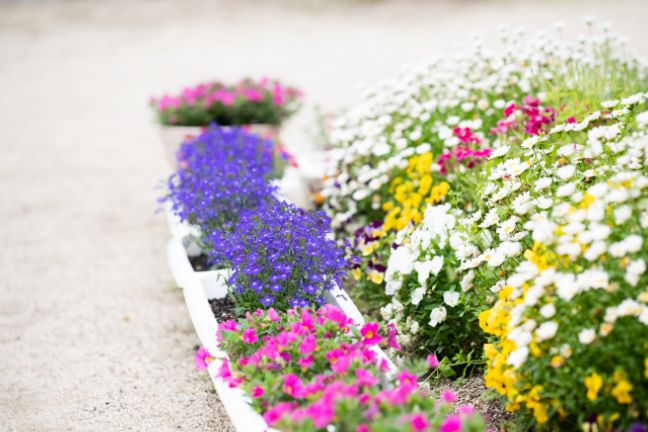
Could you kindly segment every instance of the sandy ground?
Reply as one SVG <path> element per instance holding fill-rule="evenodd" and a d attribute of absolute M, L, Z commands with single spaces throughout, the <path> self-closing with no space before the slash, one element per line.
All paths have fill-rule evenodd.
<path fill-rule="evenodd" d="M 357 100 L 357 83 L 391 76 L 402 63 L 445 50 L 474 30 L 490 30 L 502 22 L 538 29 L 560 19 L 575 34 L 582 30 L 578 20 L 586 13 L 607 19 L 630 38 L 630 45 L 647 55 L 648 2 L 636 0 L 573 2 L 556 1 L 530 2 L 455 1 L 377 2 L 361 7 L 350 1 L 340 3 L 307 1 L 236 3 L 159 0 L 155 1 L 54 2 L 0 2 L 0 289 L 0 431 L 230 430 L 230 426 L 206 376 L 193 370 L 192 351 L 197 341 L 179 292 L 175 289 L 165 263 L 164 248 L 168 235 L 163 218 L 155 214 L 156 184 L 169 173 L 146 102 L 149 95 L 214 76 L 232 80 L 246 74 L 275 76 L 305 88 L 310 106 L 286 127 L 285 138 L 290 147 L 308 146 L 312 139 L 311 107 L 318 102 L 327 110 L 338 109 Z"/>

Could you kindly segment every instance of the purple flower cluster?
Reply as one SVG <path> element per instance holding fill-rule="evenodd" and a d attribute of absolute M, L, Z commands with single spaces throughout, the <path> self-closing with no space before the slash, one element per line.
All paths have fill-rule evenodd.
<path fill-rule="evenodd" d="M 273 143 L 237 128 L 221 128 L 213 124 L 194 140 L 184 143 L 178 153 L 178 170 L 168 180 L 169 199 L 172 203 L 173 211 L 183 220 L 199 226 L 203 232 L 226 229 L 237 222 L 239 211 L 255 208 L 272 198 L 275 188 L 268 180 L 273 168 Z"/>
<path fill-rule="evenodd" d="M 338 283 L 345 273 L 346 265 L 343 251 L 336 242 L 328 238 L 330 233 L 330 219 L 322 212 L 307 212 L 292 205 L 275 199 L 267 205 L 253 210 L 242 211 L 236 227 L 229 232 L 213 230 L 207 238 L 213 248 L 209 255 L 215 260 L 225 259 L 231 263 L 233 272 L 228 284 L 233 288 L 236 302 L 247 310 L 253 310 L 259 307 L 272 307 L 283 310 L 293 307 L 323 303 L 322 293 Z"/>

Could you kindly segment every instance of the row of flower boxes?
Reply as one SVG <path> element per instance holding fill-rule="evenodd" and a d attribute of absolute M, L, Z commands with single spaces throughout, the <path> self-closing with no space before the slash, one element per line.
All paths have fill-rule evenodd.
<path fill-rule="evenodd" d="M 262 417 L 251 407 L 249 397 L 237 388 L 232 388 L 216 375 L 227 354 L 219 349 L 216 337 L 218 325 L 208 300 L 225 297 L 228 293 L 227 280 L 231 271 L 224 270 L 195 271 L 190 262 L 188 252 L 184 242 L 196 229 L 177 219 L 168 205 L 165 209 L 167 215 L 167 219 L 172 237 L 167 246 L 167 257 L 170 270 L 177 285 L 182 288 L 186 304 L 193 324 L 201 343 L 212 355 L 215 359 L 208 367 L 208 371 L 217 392 L 233 424 L 238 431 L 245 432 L 265 431 L 270 430 Z M 325 294 L 325 300 L 329 303 L 337 306 L 358 324 L 364 323 L 364 318 L 356 306 L 344 290 L 337 286 Z M 377 355 L 386 360 L 391 371 L 395 371 L 395 367 L 382 350 L 376 348 Z"/>

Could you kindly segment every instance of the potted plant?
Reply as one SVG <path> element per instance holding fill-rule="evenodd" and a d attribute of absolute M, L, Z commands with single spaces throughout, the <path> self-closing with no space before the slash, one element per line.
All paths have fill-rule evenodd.
<path fill-rule="evenodd" d="M 418 389 L 416 374 L 406 370 L 398 371 L 386 357 L 382 348 L 399 350 L 394 327 L 373 322 L 359 326 L 336 306 L 329 304 L 317 309 L 299 308 L 280 313 L 272 309 L 249 312 L 242 319 L 222 321 L 207 337 L 208 346 L 199 349 L 196 354 L 196 367 L 208 370 L 236 430 L 249 432 L 264 431 L 270 427 L 285 431 L 324 431 L 329 430 L 352 431 L 484 431 L 484 422 L 469 405 L 452 406 L 457 397 L 450 391 L 443 391 L 438 401 Z M 422 373 L 437 364 L 432 355 L 427 363 L 414 365 L 414 372 Z"/>
<path fill-rule="evenodd" d="M 257 81 L 247 78 L 231 86 L 218 81 L 208 82 L 185 88 L 178 94 L 151 98 L 150 103 L 156 114 L 160 127 L 161 140 L 170 163 L 175 166 L 178 147 L 185 139 L 197 137 L 203 129 L 214 122 L 225 127 L 233 126 L 243 127 L 250 132 L 258 134 L 266 138 L 277 138 L 279 125 L 299 108 L 301 91 L 293 87 L 282 85 L 279 81 L 263 78 Z"/>

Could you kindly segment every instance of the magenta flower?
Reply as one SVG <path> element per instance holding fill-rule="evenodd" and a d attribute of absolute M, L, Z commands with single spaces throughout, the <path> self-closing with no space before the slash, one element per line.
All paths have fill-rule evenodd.
<path fill-rule="evenodd" d="M 338 307 L 328 304 L 323 307 L 323 309 L 325 318 L 330 321 L 336 322 L 340 328 L 346 327 L 347 323 L 352 323 L 352 320 L 345 315 Z"/>
<path fill-rule="evenodd" d="M 295 398 L 299 398 L 303 397 L 303 387 L 302 382 L 300 378 L 293 374 L 289 374 L 284 377 L 284 385 L 283 389 L 285 393 Z"/>
<path fill-rule="evenodd" d="M 370 432 L 370 430 L 368 426 L 364 424 L 360 424 L 362 425 L 358 425 L 356 429 L 356 432 Z"/>
<path fill-rule="evenodd" d="M 243 331 L 242 336 L 241 336 L 243 341 L 248 344 L 252 344 L 258 341 L 258 337 L 254 328 L 251 327 Z"/>
<path fill-rule="evenodd" d="M 429 354 L 427 357 L 427 361 L 428 365 L 430 368 L 434 368 L 438 367 L 440 363 L 439 362 L 435 354 Z"/>
<path fill-rule="evenodd" d="M 443 422 L 439 429 L 439 432 L 461 432 L 461 420 L 459 416 L 453 415 L 449 415 L 451 416 L 446 417 Z"/>
<path fill-rule="evenodd" d="M 389 346 L 394 349 L 398 351 L 401 349 L 401 348 L 397 341 L 397 330 L 394 324 L 390 323 L 388 326 L 388 332 L 387 341 Z"/>
<path fill-rule="evenodd" d="M 280 318 L 274 308 L 269 308 L 267 311 L 267 316 L 270 321 L 275 322 L 280 320 Z"/>
<path fill-rule="evenodd" d="M 401 385 L 416 385 L 417 379 L 416 381 L 417 376 L 411 373 L 407 370 L 403 370 L 403 371 L 399 373 L 396 377 L 398 381 Z"/>
<path fill-rule="evenodd" d="M 350 364 L 350 360 L 341 349 L 334 349 L 326 353 L 326 358 L 329 362 L 332 370 L 339 374 L 344 374 L 347 370 Z"/>
<path fill-rule="evenodd" d="M 444 402 L 448 403 L 452 403 L 456 402 L 457 398 L 456 394 L 450 390 L 443 390 L 441 394 L 441 398 Z"/>
<path fill-rule="evenodd" d="M 310 356 L 302 357 L 297 360 L 297 364 L 304 370 L 310 368 L 313 362 L 313 357 L 312 355 Z"/>
<path fill-rule="evenodd" d="M 361 368 L 355 370 L 356 376 L 356 383 L 361 386 L 369 387 L 373 387 L 378 383 L 378 379 L 368 370 Z"/>
<path fill-rule="evenodd" d="M 252 389 L 251 394 L 252 398 L 259 398 L 263 396 L 265 392 L 263 388 L 261 386 L 257 385 Z"/>
<path fill-rule="evenodd" d="M 363 341 L 362 341 L 364 345 L 372 345 L 379 344 L 382 338 L 379 333 L 379 323 L 366 323 L 361 329 L 360 333 L 363 337 Z"/>
<path fill-rule="evenodd" d="M 422 431 L 426 429 L 429 425 L 425 418 L 422 414 L 417 414 L 412 416 L 410 420 L 410 424 L 413 430 L 416 431 Z"/>
<path fill-rule="evenodd" d="M 474 408 L 473 406 L 468 404 L 464 404 L 457 407 L 457 412 L 462 415 L 470 415 L 474 413 Z"/>
<path fill-rule="evenodd" d="M 226 321 L 218 324 L 216 335 L 216 337 L 218 341 L 222 341 L 222 332 L 225 331 L 236 331 L 237 327 L 237 325 L 236 321 L 232 320 L 228 320 Z"/>
<path fill-rule="evenodd" d="M 273 426 L 276 423 L 282 418 L 284 414 L 289 412 L 293 409 L 294 403 L 286 402 L 282 402 L 268 409 L 263 416 L 266 422 L 269 426 Z"/>
<path fill-rule="evenodd" d="M 311 353 L 316 350 L 317 339 L 315 335 L 314 334 L 310 334 L 305 337 L 302 342 L 300 346 L 300 350 L 303 354 L 307 354 Z"/>
<path fill-rule="evenodd" d="M 503 111 L 503 113 L 505 117 L 509 117 L 515 111 L 517 107 L 515 103 L 512 103 L 506 107 Z"/>
<path fill-rule="evenodd" d="M 210 353 L 204 348 L 200 347 L 195 354 L 195 360 L 196 368 L 200 370 L 206 369 L 210 363 L 214 360 Z"/>
<path fill-rule="evenodd" d="M 232 375 L 229 367 L 229 363 L 227 359 L 224 359 L 217 373 L 217 376 L 227 382 L 228 381 L 232 378 Z"/>

